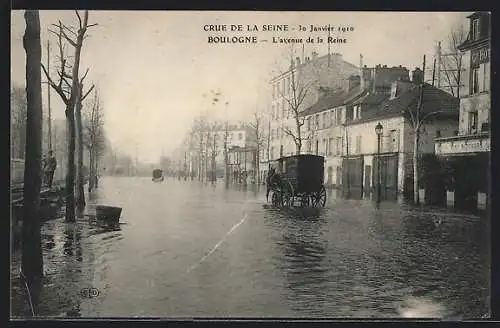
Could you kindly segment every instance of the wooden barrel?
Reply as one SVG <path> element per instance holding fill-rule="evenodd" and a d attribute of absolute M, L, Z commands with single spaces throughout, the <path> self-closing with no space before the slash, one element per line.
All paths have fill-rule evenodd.
<path fill-rule="evenodd" d="M 120 215 L 121 217 L 122 208 L 120 207 L 109 206 L 101 205 L 97 205 L 96 208 L 96 215 L 97 219 L 106 220 L 106 221 L 115 222 L 119 221 Z"/>

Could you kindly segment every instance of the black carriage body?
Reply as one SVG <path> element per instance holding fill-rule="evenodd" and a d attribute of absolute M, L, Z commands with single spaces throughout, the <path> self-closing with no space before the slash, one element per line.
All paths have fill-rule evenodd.
<path fill-rule="evenodd" d="M 303 154 L 301 155 L 297 155 L 280 158 L 278 161 L 278 169 L 283 180 L 290 182 L 294 189 L 294 194 L 319 192 L 323 186 L 324 180 L 324 157 L 316 155 Z"/>
<path fill-rule="evenodd" d="M 152 175 L 153 179 L 158 179 L 162 177 L 163 175 L 163 170 L 159 169 L 154 169 Z"/>

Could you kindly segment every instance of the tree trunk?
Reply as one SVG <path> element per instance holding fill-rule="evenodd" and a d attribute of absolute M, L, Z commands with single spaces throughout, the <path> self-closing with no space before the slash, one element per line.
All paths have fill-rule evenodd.
<path fill-rule="evenodd" d="M 416 128 L 414 132 L 415 132 L 414 139 L 413 160 L 413 186 L 414 202 L 417 206 L 419 203 L 419 184 L 418 167 L 418 163 L 419 141 L 419 137 L 420 129 Z"/>
<path fill-rule="evenodd" d="M 23 40 L 23 44 L 26 54 L 26 90 L 27 106 L 26 155 L 24 174 L 24 200 L 22 232 L 22 271 L 26 278 L 29 286 L 38 281 L 43 275 L 43 260 L 41 242 L 39 215 L 41 180 L 42 118 L 41 70 L 40 20 L 38 10 L 27 10 L 24 16 L 26 23 L 26 28 Z"/>
<path fill-rule="evenodd" d="M 93 157 L 92 152 L 93 154 L 92 147 L 90 147 L 89 150 L 89 175 L 88 190 L 89 194 L 92 190 L 93 188 L 93 181 L 94 170 Z"/>
<path fill-rule="evenodd" d="M 67 119 L 68 137 L 67 150 L 68 154 L 67 161 L 66 188 L 66 213 L 65 217 L 66 221 L 71 222 L 75 222 L 75 199 L 74 195 L 75 187 L 75 127 L 73 107 L 70 103 L 66 109 L 65 114 Z"/>
<path fill-rule="evenodd" d="M 261 180 L 260 177 L 260 147 L 258 142 L 257 145 L 255 159 L 256 164 L 255 162 L 256 181 L 257 185 L 260 185 Z"/>
<path fill-rule="evenodd" d="M 297 128 L 296 126 L 297 133 L 296 150 L 296 155 L 300 155 L 301 151 L 302 144 L 301 129 L 300 123 L 297 119 L 296 122 Z"/>
<path fill-rule="evenodd" d="M 84 187 L 83 164 L 83 140 L 82 123 L 81 112 L 82 104 L 81 99 L 84 85 L 80 84 L 78 90 L 78 95 L 75 110 L 76 139 L 76 155 L 77 163 L 76 170 L 76 203 L 78 212 L 82 214 L 86 204 L 85 201 Z"/>

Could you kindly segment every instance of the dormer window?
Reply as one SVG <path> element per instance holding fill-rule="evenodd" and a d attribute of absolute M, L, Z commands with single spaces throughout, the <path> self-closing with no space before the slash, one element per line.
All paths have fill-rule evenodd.
<path fill-rule="evenodd" d="M 472 20 L 471 36 L 471 40 L 474 41 L 479 39 L 479 18 L 477 18 Z"/>

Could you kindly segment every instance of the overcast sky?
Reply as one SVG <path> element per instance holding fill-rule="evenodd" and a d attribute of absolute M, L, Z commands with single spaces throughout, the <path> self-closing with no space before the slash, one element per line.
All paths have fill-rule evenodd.
<path fill-rule="evenodd" d="M 204 32 L 204 24 L 240 24 L 245 25 L 288 24 L 292 29 L 300 24 L 305 26 L 330 24 L 336 26 L 354 27 L 354 31 L 345 33 L 347 44 L 331 45 L 331 52 L 339 52 L 349 62 L 359 66 L 359 53 L 363 54 L 365 65 L 372 66 L 379 64 L 393 66 L 402 65 L 411 70 L 422 65 L 422 54 L 432 55 L 437 41 L 445 39 L 454 25 L 464 21 L 467 13 L 325 12 L 284 12 L 108 11 L 90 11 L 89 22 L 100 24 L 89 30 L 90 37 L 86 39 L 82 53 L 81 71 L 90 68 L 87 81 L 98 86 L 105 112 L 105 128 L 113 146 L 135 157 L 136 146 L 140 160 L 155 163 L 163 151 L 168 155 L 177 147 L 188 130 L 193 117 L 209 109 L 212 116 L 224 116 L 223 106 L 213 107 L 207 96 L 212 89 L 220 89 L 228 103 L 228 116 L 233 120 L 243 120 L 250 117 L 255 108 L 265 109 L 270 92 L 268 81 L 287 57 L 288 46 L 261 41 L 256 45 L 241 44 L 207 44 L 208 35 L 222 35 L 218 32 Z M 25 86 L 25 54 L 21 43 L 25 25 L 22 11 L 12 11 L 11 65 L 12 83 Z M 47 28 L 60 20 L 69 25 L 77 26 L 77 18 L 73 11 L 40 11 L 42 33 L 43 63 L 47 61 L 45 48 L 49 35 Z M 297 32 L 244 32 L 238 34 L 252 36 L 271 41 L 272 36 L 293 37 Z M 63 103 L 52 91 L 52 112 L 54 117 L 64 118 Z M 315 49 L 322 56 L 327 53 L 327 44 L 304 46 L 306 57 Z M 56 52 L 54 36 L 50 34 L 52 60 Z M 312 36 L 327 36 L 327 32 L 314 32 Z M 47 102 L 44 89 L 44 111 Z M 230 32 L 225 35 L 239 35 Z M 299 54 L 303 51 L 299 45 Z"/>

